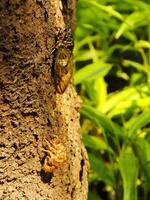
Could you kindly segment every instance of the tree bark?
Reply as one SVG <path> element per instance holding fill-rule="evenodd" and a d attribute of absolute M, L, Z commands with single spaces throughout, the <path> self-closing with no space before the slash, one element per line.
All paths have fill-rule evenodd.
<path fill-rule="evenodd" d="M 57 73 L 53 74 L 53 68 L 55 64 L 57 55 L 52 52 L 60 45 L 56 45 L 59 34 L 66 31 L 73 30 L 75 14 L 75 0 L 11 0 L 1 0 L 0 3 L 0 199 L 19 199 L 64 200 L 87 200 L 87 179 L 88 163 L 86 153 L 81 140 L 79 121 L 79 110 L 81 106 L 81 101 L 75 91 L 72 79 L 66 86 L 65 91 L 59 91 L 56 86 Z M 64 42 L 65 35 L 61 42 Z"/>

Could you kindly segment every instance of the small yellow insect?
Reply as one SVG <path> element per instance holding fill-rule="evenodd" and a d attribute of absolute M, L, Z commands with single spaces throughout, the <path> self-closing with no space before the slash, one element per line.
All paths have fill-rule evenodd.
<path fill-rule="evenodd" d="M 52 173 L 57 169 L 59 168 L 66 162 L 67 158 L 66 150 L 65 146 L 61 143 L 59 139 L 56 138 L 54 139 L 50 142 L 49 143 L 46 139 L 46 144 L 48 149 L 46 150 L 44 149 L 43 151 L 47 153 L 47 155 L 44 161 L 44 163 L 42 167 L 42 170 L 46 173 Z"/>

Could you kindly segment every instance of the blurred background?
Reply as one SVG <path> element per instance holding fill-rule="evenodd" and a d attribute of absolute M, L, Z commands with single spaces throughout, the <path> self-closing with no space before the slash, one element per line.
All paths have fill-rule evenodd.
<path fill-rule="evenodd" d="M 81 112 L 81 132 L 84 143 L 87 149 L 90 163 L 89 184 L 89 194 L 88 200 L 150 200 L 150 0 L 79 0 L 77 6 L 77 20 L 76 24 L 74 57 L 75 61 L 74 78 L 77 90 L 84 102 Z"/>

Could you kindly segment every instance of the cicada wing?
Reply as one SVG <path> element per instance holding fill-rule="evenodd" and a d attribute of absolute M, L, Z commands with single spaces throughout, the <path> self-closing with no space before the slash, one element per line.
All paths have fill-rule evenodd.
<path fill-rule="evenodd" d="M 72 57 L 72 52 L 69 50 L 65 48 L 60 48 L 57 52 L 56 57 L 54 69 L 55 86 L 57 91 L 62 94 L 66 89 L 68 85 L 72 75 L 73 62 Z"/>

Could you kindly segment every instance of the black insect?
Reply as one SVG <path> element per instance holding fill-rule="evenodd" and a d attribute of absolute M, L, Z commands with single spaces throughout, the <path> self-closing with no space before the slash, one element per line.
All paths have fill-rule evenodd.
<path fill-rule="evenodd" d="M 73 57 L 72 52 L 74 45 L 72 33 L 70 29 L 68 30 L 64 29 L 66 30 L 60 31 L 56 37 L 56 45 L 53 51 L 54 53 L 54 62 L 53 67 L 54 81 L 55 87 L 58 93 L 63 94 L 66 89 L 70 81 L 72 75 L 73 65 Z"/>

